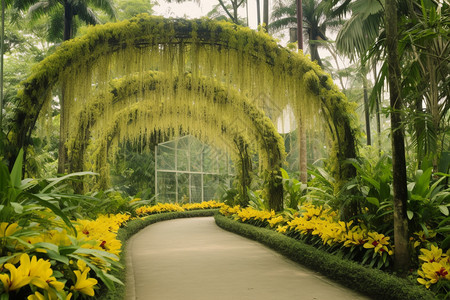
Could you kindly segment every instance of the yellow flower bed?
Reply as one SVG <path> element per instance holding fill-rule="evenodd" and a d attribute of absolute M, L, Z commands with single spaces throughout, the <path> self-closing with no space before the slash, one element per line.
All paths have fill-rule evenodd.
<path fill-rule="evenodd" d="M 136 209 L 136 213 L 138 216 L 142 216 L 161 213 L 168 212 L 172 212 L 189 210 L 208 209 L 220 208 L 225 204 L 210 200 L 212 201 L 207 201 L 200 203 L 189 203 L 181 205 L 177 203 L 159 203 L 153 206 L 143 206 Z"/>
<path fill-rule="evenodd" d="M 119 256 L 122 244 L 116 237 L 118 228 L 130 218 L 130 215 L 124 214 L 118 214 L 116 215 L 101 215 L 95 220 L 77 220 L 77 225 L 75 226 L 78 232 L 78 239 L 87 242 L 82 245 L 84 248 L 102 250 Z"/>
<path fill-rule="evenodd" d="M 95 220 L 78 220 L 73 224 L 78 233 L 76 237 L 61 224 L 58 228 L 58 221 L 54 221 L 54 229 L 47 229 L 35 224 L 22 228 L 16 223 L 10 223 L 4 222 L 0 223 L 0 233 L 1 251 L 9 250 L 6 254 L 6 263 L 0 265 L 0 293 L 8 294 L 12 292 L 20 298 L 32 300 L 37 299 L 70 299 L 74 294 L 76 299 L 79 294 L 92 297 L 95 295 L 94 288 L 97 284 L 97 279 L 91 277 L 91 268 L 86 266 L 86 262 L 98 267 L 104 271 L 109 271 L 110 264 L 96 254 L 84 251 L 74 252 L 78 249 L 87 249 L 100 250 L 110 254 L 102 256 L 118 261 L 122 243 L 116 237 L 118 229 L 131 217 L 127 214 L 117 214 L 115 215 L 101 215 Z M 66 249 L 68 255 L 73 254 L 81 259 L 73 260 L 59 252 Z M 53 276 L 54 270 L 58 270 L 59 278 Z M 37 256 L 49 257 L 52 261 L 42 258 Z"/>
<path fill-rule="evenodd" d="M 70 249 L 68 254 L 75 253 L 76 249 L 83 248 L 104 251 L 117 256 L 107 256 L 117 260 L 120 253 L 121 243 L 116 237 L 119 227 L 131 217 L 125 214 L 101 215 L 95 220 L 77 220 L 74 225 L 78 232 L 76 237 L 62 227 L 48 230 L 36 224 L 23 228 L 16 223 L 11 224 L 4 222 L 0 223 L 0 236 L 2 249 L 13 249 L 14 252 L 6 252 L 8 260 L 4 264 L 0 264 L 0 293 L 8 294 L 13 293 L 20 298 L 31 300 L 38 299 L 69 299 L 73 296 L 83 295 L 94 297 L 94 289 L 98 282 L 96 278 L 91 278 L 95 273 L 91 274 L 91 268 L 86 265 L 87 262 L 108 271 L 109 264 L 99 257 L 83 251 L 75 255 L 81 258 L 75 262 L 67 256 L 60 255 L 61 249 Z M 51 259 L 38 258 L 38 254 Z M 57 270 L 58 277 L 52 274 Z M 58 225 L 57 220 L 53 224 Z M 67 263 L 61 263 L 66 259 Z M 54 259 L 55 255 L 60 256 Z"/>
<path fill-rule="evenodd" d="M 300 211 L 293 216 L 291 215 L 276 214 L 272 211 L 260 211 L 250 207 L 242 208 L 238 206 L 232 207 L 225 205 L 221 208 L 220 213 L 226 216 L 232 217 L 238 221 L 262 227 L 268 227 L 273 229 L 280 233 L 288 235 L 296 238 L 309 240 L 310 243 L 317 244 L 317 240 L 328 249 L 341 248 L 356 248 L 361 253 L 359 260 L 366 262 L 374 260 L 381 265 L 385 263 L 387 257 L 393 255 L 393 248 L 389 241 L 389 237 L 379 233 L 368 231 L 363 225 L 355 224 L 351 222 L 346 223 L 338 220 L 336 213 L 327 208 L 310 204 L 306 204 L 301 207 Z M 367 250 L 371 252 L 366 254 Z"/>
<path fill-rule="evenodd" d="M 242 208 L 238 206 L 232 207 L 226 205 L 221 208 L 220 213 L 226 216 L 231 216 L 238 221 L 262 227 L 269 227 L 275 229 L 277 232 L 294 236 L 320 238 L 322 244 L 330 246 L 342 246 L 346 248 L 357 247 L 361 250 L 368 249 L 372 249 L 375 254 L 379 256 L 388 255 L 393 255 L 393 248 L 389 241 L 390 238 L 376 232 L 370 232 L 361 225 L 356 225 L 351 222 L 346 223 L 338 220 L 336 213 L 327 208 L 310 204 L 305 204 L 301 208 L 297 216 L 289 217 L 280 214 L 276 215 L 274 211 L 260 211 L 250 207 Z"/>
<path fill-rule="evenodd" d="M 224 203 L 213 201 L 215 200 L 210 200 L 212 201 L 207 201 L 199 203 L 187 203 L 182 205 L 182 206 L 185 210 L 189 210 L 208 209 L 213 209 L 220 208 L 224 206 Z"/>
<path fill-rule="evenodd" d="M 393 256 L 393 247 L 390 242 L 390 238 L 382 234 L 372 231 L 367 230 L 363 224 L 353 224 L 353 221 L 347 223 L 338 220 L 335 212 L 321 206 L 317 207 L 311 204 L 307 204 L 301 207 L 301 208 L 298 216 L 288 217 L 282 214 L 277 215 L 272 211 L 259 211 L 249 207 L 245 208 L 238 206 L 231 207 L 225 204 L 220 210 L 220 213 L 225 216 L 231 217 L 238 221 L 262 227 L 269 227 L 280 233 L 292 236 L 299 235 L 303 237 L 318 237 L 323 245 L 336 246 L 347 248 L 356 247 L 361 250 L 372 250 L 374 257 Z M 419 250 L 422 254 L 418 257 L 423 263 L 418 271 L 420 277 L 416 280 L 427 288 L 441 281 L 450 281 L 450 249 L 446 253 L 432 244 L 430 249 L 423 248 Z M 422 231 L 414 234 L 419 237 L 419 242 L 411 238 L 414 248 L 427 242 Z M 436 234 L 431 233 L 431 237 Z"/>
<path fill-rule="evenodd" d="M 145 215 L 149 215 L 159 213 L 169 212 L 184 211 L 184 210 L 181 206 L 177 204 L 165 203 L 158 203 L 157 205 L 151 206 L 143 206 L 136 209 L 136 214 L 139 216 Z"/>
<path fill-rule="evenodd" d="M 23 228 L 16 223 L 0 222 L 0 260 L 4 258 L 0 264 L 0 294 L 13 294 L 21 299 L 33 300 L 50 299 L 64 299 L 94 297 L 98 282 L 95 277 L 99 272 L 109 272 L 112 265 L 118 262 L 122 244 L 117 238 L 117 233 L 120 227 L 130 220 L 130 214 L 100 215 L 94 220 L 78 219 L 72 223 L 77 231 L 77 237 L 60 220 L 52 220 L 53 228 L 47 229 L 38 224 L 34 224 Z M 143 215 L 166 212 L 216 208 L 221 208 L 224 204 L 214 201 L 181 205 L 168 203 L 142 207 L 137 209 L 137 213 Z M 98 253 L 109 253 L 103 256 L 108 258 L 109 262 L 98 257 Z M 58 252 L 66 250 L 69 256 Z M 80 257 L 80 259 L 72 259 L 72 257 Z M 54 255 L 59 255 L 55 261 Z M 70 256 L 73 252 L 74 256 Z"/>

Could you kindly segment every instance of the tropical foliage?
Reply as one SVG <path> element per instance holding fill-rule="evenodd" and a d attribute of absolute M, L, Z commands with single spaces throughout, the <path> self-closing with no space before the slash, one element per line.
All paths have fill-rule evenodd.
<path fill-rule="evenodd" d="M 123 245 L 117 238 L 118 229 L 130 220 L 131 214 L 126 212 L 106 215 L 98 214 L 92 219 L 74 217 L 83 215 L 83 211 L 74 211 L 75 203 L 83 201 L 94 201 L 94 197 L 74 195 L 62 190 L 55 191 L 62 182 L 74 176 L 86 175 L 88 174 L 72 174 L 52 181 L 37 193 L 33 193 L 33 179 L 21 179 L 22 161 L 21 156 L 17 159 L 11 174 L 4 164 L 0 163 L 2 184 L 0 188 L 1 203 L 0 218 L 0 291 L 3 299 L 74 299 L 88 297 L 96 297 L 96 291 L 105 286 L 109 289 L 114 289 L 116 284 L 123 284 L 110 273 L 122 267 L 119 260 Z M 136 198 L 130 201 L 128 209 L 133 206 L 142 206 L 136 210 L 137 214 L 145 216 L 153 213 L 218 208 L 224 204 L 213 201 L 180 205 L 160 204 L 153 206 L 145 206 L 146 202 Z M 65 201 L 71 201 L 69 206 Z"/>
<path fill-rule="evenodd" d="M 3 299 L 71 299 L 96 297 L 101 289 L 112 289 L 121 282 L 111 274 L 122 268 L 119 262 L 122 245 L 116 237 L 118 229 L 132 219 L 170 212 L 220 208 L 223 214 L 241 222 L 270 229 L 346 259 L 391 272 L 396 257 L 405 257 L 400 267 L 417 285 L 434 292 L 437 298 L 449 297 L 450 282 L 449 95 L 449 5 L 446 1 L 426 0 L 377 1 L 373 0 L 303 0 L 304 31 L 307 37 L 310 57 L 286 49 L 262 30 L 254 31 L 239 25 L 244 23 L 237 13 L 247 3 L 243 1 L 220 1 L 210 16 L 216 19 L 185 20 L 154 17 L 139 13 L 151 13 L 153 3 L 142 1 L 27 1 L 6 1 L 4 95 L 0 109 L 0 291 Z M 236 178 L 230 189 L 228 185 L 222 198 L 227 205 L 214 201 L 188 204 L 158 203 L 153 195 L 154 187 L 153 148 L 157 143 L 188 134 L 229 151 L 233 159 Z M 292 146 L 299 129 L 281 136 L 274 125 L 290 110 L 297 119 L 303 119 L 309 135 L 308 155 L 311 159 L 307 182 L 295 173 L 299 148 Z M 296 1 L 276 2 L 268 29 L 271 34 L 296 24 Z M 358 147 L 362 143 L 371 144 L 371 116 L 376 113 L 378 146 Z M 354 64 L 349 68 L 334 67 L 342 55 Z M 344 95 L 321 67 L 338 76 Z M 85 28 L 80 25 L 103 23 L 116 17 L 125 21 Z M 332 51 L 333 63 L 318 50 L 322 47 Z M 391 105 L 384 101 L 388 81 Z M 365 135 L 357 120 L 365 120 Z M 64 174 L 56 174 L 57 159 Z M 60 44 L 53 44 L 74 37 L 78 31 L 79 37 Z M 383 136 L 393 138 L 392 149 Z M 339 30 L 334 43 L 331 29 Z M 393 116 L 392 122 L 383 122 L 383 112 L 386 118 Z M 344 88 L 345 78 L 353 82 Z M 364 116 L 357 116 L 359 105 Z"/>

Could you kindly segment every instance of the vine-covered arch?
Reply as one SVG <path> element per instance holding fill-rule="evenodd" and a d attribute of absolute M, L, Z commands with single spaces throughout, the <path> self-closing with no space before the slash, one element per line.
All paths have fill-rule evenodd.
<path fill-rule="evenodd" d="M 175 128 L 181 124 L 185 133 L 189 133 L 204 141 L 234 150 L 238 163 L 239 182 L 245 199 L 245 192 L 251 181 L 250 174 L 251 165 L 248 150 L 254 148 L 260 155 L 262 166 L 267 171 L 265 175 L 268 188 L 274 190 L 270 202 L 281 204 L 282 191 L 272 187 L 282 188 L 275 179 L 280 177 L 268 175 L 278 173 L 284 158 L 284 148 L 283 141 L 271 122 L 257 107 L 234 90 L 227 89 L 223 84 L 204 78 L 193 79 L 190 74 L 174 77 L 169 97 L 160 91 L 160 86 L 168 81 L 164 73 L 151 71 L 144 74 L 136 74 L 113 80 L 109 93 L 101 93 L 85 107 L 74 115 L 74 128 L 79 128 L 69 136 L 69 151 L 72 157 L 72 172 L 84 169 L 80 164 L 84 159 L 84 153 L 90 141 L 97 141 L 101 143 L 101 151 L 97 150 L 99 161 L 95 169 L 104 170 L 110 146 L 117 147 L 119 141 L 134 139 L 142 139 L 142 134 L 148 137 L 153 129 L 162 130 Z M 113 117 L 107 117 L 106 109 L 114 111 Z M 195 99 L 194 105 L 186 99 Z M 103 172 L 102 178 L 107 178 L 107 172 Z M 194 80 L 201 81 L 194 84 Z"/>
<path fill-rule="evenodd" d="M 143 77 L 147 70 L 157 70 L 164 73 L 165 79 L 160 85 L 160 91 L 168 97 L 173 91 L 173 84 L 178 74 L 191 73 L 191 90 L 201 89 L 205 81 L 196 79 L 205 77 L 222 83 L 225 87 L 225 92 L 236 91 L 255 102 L 257 106 L 276 108 L 271 110 L 280 112 L 285 105 L 289 104 L 293 107 L 296 114 L 306 121 L 316 119 L 318 114 L 324 119 L 323 123 L 333 141 L 331 160 L 334 164 L 334 175 L 339 180 L 353 175 L 354 171 L 351 165 L 344 165 L 343 161 L 347 158 L 355 156 L 354 126 L 352 122 L 352 109 L 326 73 L 304 56 L 289 51 L 277 45 L 275 41 L 266 34 L 224 22 L 218 22 L 206 19 L 196 20 L 166 19 L 141 15 L 130 20 L 90 28 L 84 36 L 63 43 L 54 54 L 48 57 L 35 68 L 32 75 L 23 83 L 23 89 L 19 92 L 20 104 L 15 116 L 17 127 L 11 143 L 20 147 L 26 144 L 39 114 L 44 106 L 49 105 L 53 90 L 58 83 L 62 85 L 64 108 L 61 113 L 65 121 L 62 134 L 68 139 L 67 132 L 71 125 L 67 116 L 95 99 L 92 95 L 108 90 L 111 80 L 136 73 Z M 105 114 L 112 116 L 113 110 L 105 110 Z"/>

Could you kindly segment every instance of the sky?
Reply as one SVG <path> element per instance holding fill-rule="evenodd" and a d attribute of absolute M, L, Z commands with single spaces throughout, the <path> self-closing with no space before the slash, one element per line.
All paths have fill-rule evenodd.
<path fill-rule="evenodd" d="M 156 15 L 167 17 L 178 17 L 199 18 L 205 16 L 209 12 L 210 12 L 215 5 L 219 4 L 219 0 L 204 0 L 192 1 L 188 1 L 180 4 L 174 3 L 168 3 L 163 0 L 160 0 L 158 5 L 154 5 L 153 9 Z M 248 6 L 249 20 L 249 27 L 254 29 L 257 28 L 256 5 L 256 1 L 250 1 Z M 239 7 L 239 14 L 242 16 L 246 16 L 247 7 Z M 269 1 L 269 6 L 273 5 Z M 262 0 L 261 3 L 262 6 Z"/>

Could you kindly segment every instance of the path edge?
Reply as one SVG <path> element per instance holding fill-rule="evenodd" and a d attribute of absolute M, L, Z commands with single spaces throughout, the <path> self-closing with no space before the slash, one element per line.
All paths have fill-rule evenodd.
<path fill-rule="evenodd" d="M 249 224 L 245 224 L 231 219 L 220 214 L 215 214 L 215 220 L 216 224 L 223 229 L 261 243 L 266 246 L 276 251 L 289 259 L 317 272 L 349 288 L 375 299 L 416 300 L 435 299 L 433 293 L 413 284 L 409 280 L 403 279 L 385 272 L 367 267 L 359 264 L 355 262 L 343 259 L 331 254 L 315 248 L 302 242 L 286 236 L 269 229 L 257 227 Z"/>
<path fill-rule="evenodd" d="M 121 241 L 122 245 L 121 250 L 120 259 L 123 269 L 117 269 L 112 272 L 114 276 L 124 283 L 124 285 L 117 285 L 115 290 L 104 289 L 96 292 L 98 300 L 124 300 L 127 294 L 126 279 L 130 271 L 127 267 L 128 259 L 128 255 L 126 250 L 129 240 L 137 233 L 148 226 L 155 223 L 168 220 L 184 218 L 207 217 L 211 217 L 218 213 L 219 209 L 200 209 L 202 210 L 197 210 L 173 212 L 153 214 L 144 218 L 136 219 L 128 222 L 124 227 L 119 229 L 117 236 L 117 239 Z"/>

